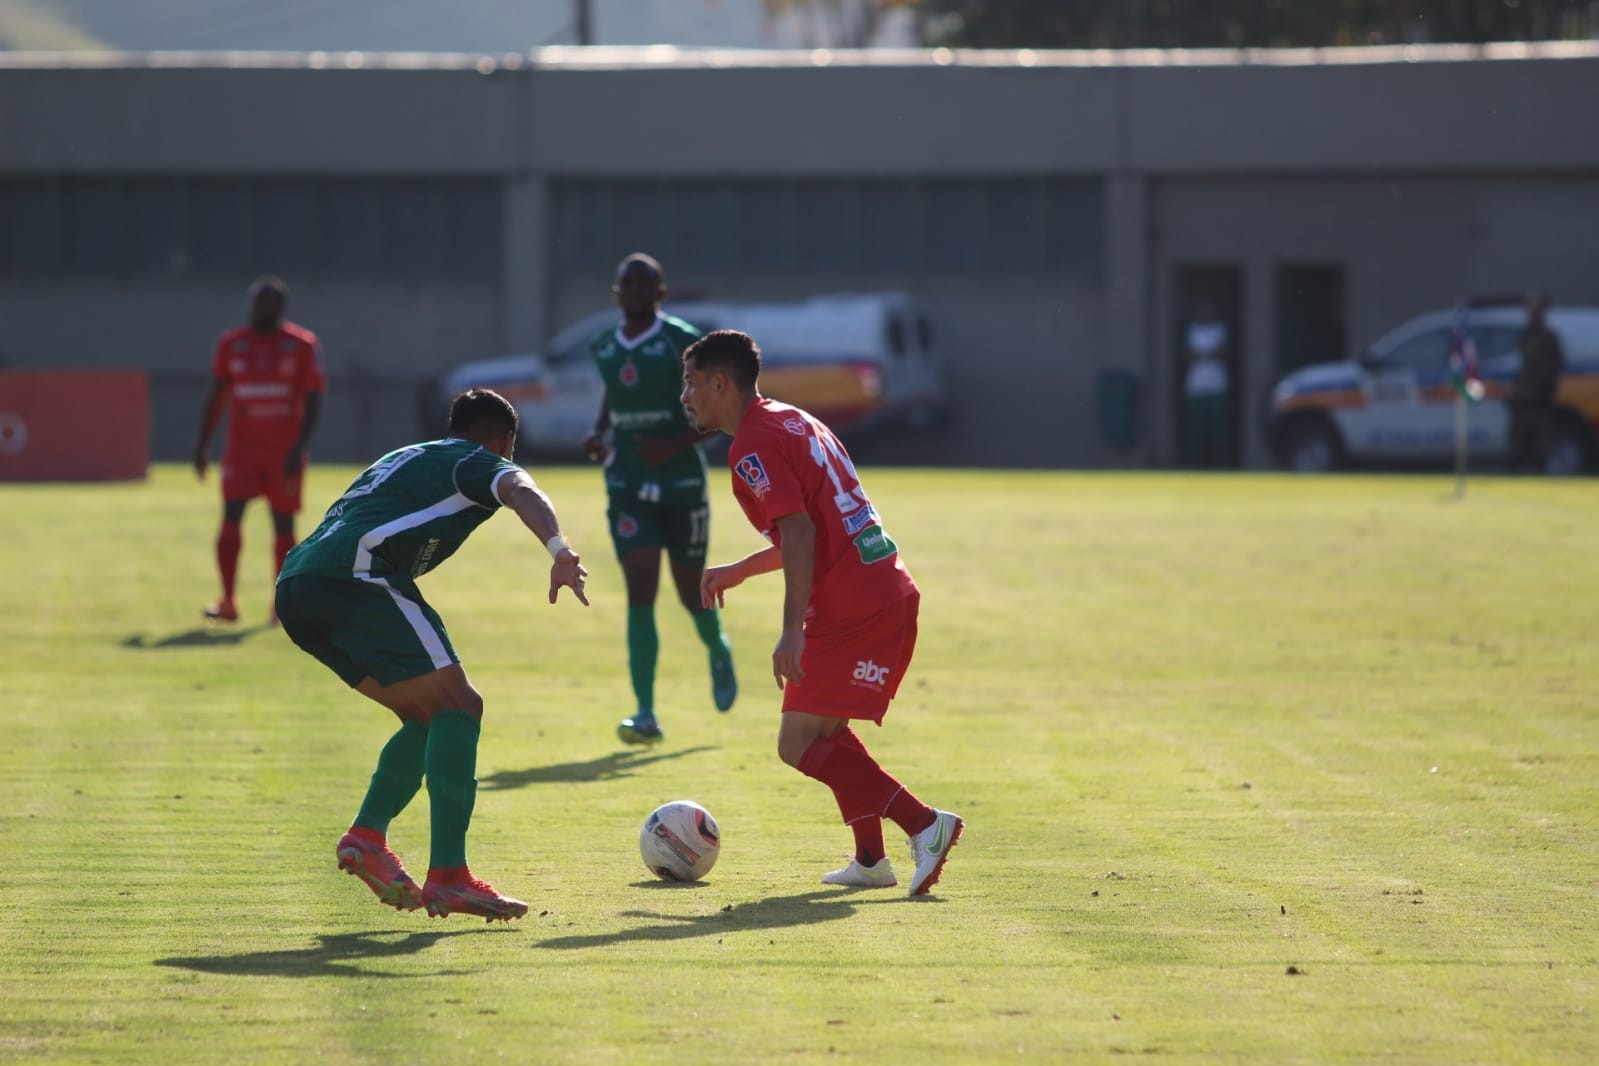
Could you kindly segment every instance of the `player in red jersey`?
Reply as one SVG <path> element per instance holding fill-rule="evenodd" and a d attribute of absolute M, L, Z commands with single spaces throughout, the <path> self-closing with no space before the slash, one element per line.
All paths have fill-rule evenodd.
<path fill-rule="evenodd" d="M 936 883 L 964 825 L 959 815 L 929 807 L 880 767 L 851 726 L 852 719 L 880 723 L 910 663 L 916 639 L 919 591 L 862 486 L 847 452 L 829 428 L 803 410 L 762 397 L 758 389 L 760 351 L 748 334 L 724 330 L 709 334 L 685 350 L 683 406 L 699 430 L 726 432 L 733 437 L 728 456 L 735 496 L 754 527 L 773 541 L 771 546 L 732 564 L 707 568 L 700 584 L 704 605 L 721 605 L 726 592 L 752 576 L 782 570 L 785 581 L 782 632 L 773 653 L 773 675 L 784 694 L 778 747 L 781 760 L 832 788 L 843 819 L 854 831 L 856 852 L 848 866 L 824 875 L 823 883 L 883 888 L 898 883 L 885 854 L 881 820 L 888 817 L 908 835 L 914 865 L 908 893 L 922 895 Z"/>
<path fill-rule="evenodd" d="M 265 495 L 271 510 L 275 534 L 274 578 L 295 541 L 294 516 L 300 510 L 302 473 L 308 460 L 306 448 L 317 422 L 326 385 L 318 340 L 312 332 L 284 319 L 289 290 L 279 278 L 263 277 L 249 288 L 249 324 L 222 334 L 212 360 L 212 386 L 206 400 L 192 463 L 199 479 L 205 479 L 210 442 L 226 408 L 229 424 L 222 460 L 223 519 L 215 548 L 222 587 L 222 598 L 203 612 L 210 619 L 231 622 L 239 619 L 235 590 L 243 514 L 249 499 Z"/>

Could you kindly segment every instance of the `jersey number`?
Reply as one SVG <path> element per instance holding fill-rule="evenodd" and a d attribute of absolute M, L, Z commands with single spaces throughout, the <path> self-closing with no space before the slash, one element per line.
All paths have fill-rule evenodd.
<path fill-rule="evenodd" d="M 847 515 L 870 503 L 860 485 L 857 472 L 849 458 L 830 437 L 825 441 L 813 431 L 808 441 L 812 458 L 827 474 L 835 490 L 834 502 L 842 515 Z M 853 484 L 852 488 L 845 488 L 837 467 L 842 467 Z"/>
<path fill-rule="evenodd" d="M 372 465 L 363 474 L 364 480 L 350 489 L 341 497 L 341 501 L 364 496 L 370 494 L 403 465 L 423 454 L 423 449 L 416 446 L 402 449 Z"/>

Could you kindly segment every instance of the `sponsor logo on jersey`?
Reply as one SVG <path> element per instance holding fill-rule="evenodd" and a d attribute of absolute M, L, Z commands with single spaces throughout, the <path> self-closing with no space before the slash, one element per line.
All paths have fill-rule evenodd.
<path fill-rule="evenodd" d="M 623 513 L 617 518 L 616 531 L 618 538 L 629 539 L 637 535 L 640 529 L 639 521 L 629 514 Z"/>
<path fill-rule="evenodd" d="M 852 541 L 859 552 L 862 563 L 869 564 L 876 563 L 892 556 L 897 552 L 897 546 L 879 525 L 871 525 Z"/>
<path fill-rule="evenodd" d="M 860 531 L 870 523 L 877 521 L 879 517 L 873 506 L 867 505 L 850 514 L 843 517 L 843 524 L 847 534 L 852 536 Z"/>
<path fill-rule="evenodd" d="M 622 384 L 630 387 L 636 385 L 640 378 L 640 374 L 636 366 L 631 361 L 627 361 L 621 368 L 618 373 L 619 380 Z"/>
<path fill-rule="evenodd" d="M 857 662 L 852 678 L 856 681 L 881 689 L 886 685 L 891 673 L 890 667 L 881 666 L 870 660 L 861 660 Z"/>
<path fill-rule="evenodd" d="M 808 426 L 802 418 L 788 418 L 783 421 L 783 425 L 786 430 L 793 435 L 802 437 L 806 435 Z"/>
<path fill-rule="evenodd" d="M 738 475 L 748 486 L 757 498 L 761 498 L 771 489 L 771 483 L 757 453 L 750 453 L 737 461 L 735 468 Z"/>

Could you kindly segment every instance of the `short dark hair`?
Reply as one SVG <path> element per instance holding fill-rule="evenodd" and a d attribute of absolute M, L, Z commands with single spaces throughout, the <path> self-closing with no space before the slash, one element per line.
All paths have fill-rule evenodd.
<path fill-rule="evenodd" d="M 630 267 L 636 264 L 641 265 L 651 271 L 658 281 L 664 283 L 665 279 L 662 265 L 653 257 L 640 251 L 628 255 L 618 264 L 615 275 L 618 280 L 625 274 Z"/>
<path fill-rule="evenodd" d="M 499 393 L 485 388 L 472 388 L 458 394 L 452 399 L 448 427 L 450 434 L 458 436 L 480 427 L 489 428 L 494 432 L 517 431 L 519 419 L 515 407 Z"/>
<path fill-rule="evenodd" d="M 761 355 L 759 347 L 750 335 L 734 330 L 718 330 L 707 334 L 686 349 L 683 356 L 684 361 L 694 359 L 696 368 L 704 372 L 719 371 L 725 373 L 740 389 L 753 389 L 757 384 L 761 367 Z"/>

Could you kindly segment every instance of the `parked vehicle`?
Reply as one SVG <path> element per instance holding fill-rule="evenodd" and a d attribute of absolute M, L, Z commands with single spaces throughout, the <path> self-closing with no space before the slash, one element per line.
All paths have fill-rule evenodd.
<path fill-rule="evenodd" d="M 756 338 L 763 355 L 762 393 L 809 410 L 847 437 L 888 425 L 924 431 L 948 417 L 943 370 L 928 316 L 904 293 L 822 295 L 790 304 L 695 301 L 668 304 L 663 310 L 706 331 L 727 328 L 743 330 Z M 457 368 L 440 381 L 438 392 L 445 399 L 468 387 L 496 388 L 518 407 L 521 420 L 520 445 L 533 452 L 577 453 L 598 412 L 603 386 L 588 349 L 593 338 L 620 321 L 614 308 L 580 318 L 553 337 L 544 352 L 474 361 Z"/>
<path fill-rule="evenodd" d="M 1266 432 L 1280 463 L 1288 469 L 1311 472 L 1369 463 L 1429 465 L 1452 461 L 1455 447 L 1454 409 L 1456 394 L 1448 369 L 1457 310 L 1439 310 L 1421 315 L 1388 332 L 1355 360 L 1306 366 L 1285 376 L 1273 389 Z M 1550 474 L 1573 474 L 1592 468 L 1599 455 L 1599 307 L 1552 307 L 1547 314 L 1548 326 L 1561 338 L 1566 366 L 1558 389 L 1555 429 L 1545 467 Z M 1508 456 L 1510 412 L 1506 400 L 1520 365 L 1519 340 L 1527 318 L 1523 306 L 1502 302 L 1467 306 L 1465 323 L 1474 343 L 1485 395 L 1468 413 L 1468 442 L 1472 460 L 1502 461 Z"/>

